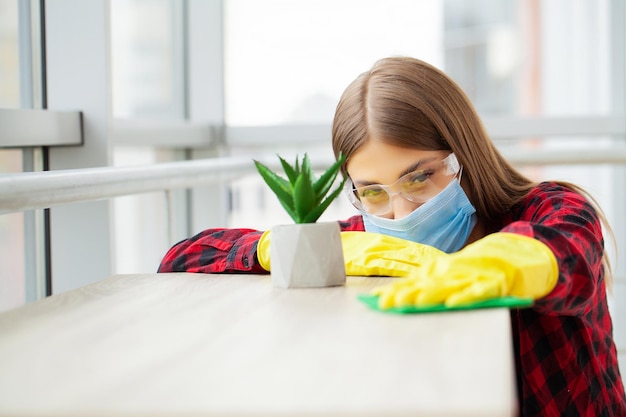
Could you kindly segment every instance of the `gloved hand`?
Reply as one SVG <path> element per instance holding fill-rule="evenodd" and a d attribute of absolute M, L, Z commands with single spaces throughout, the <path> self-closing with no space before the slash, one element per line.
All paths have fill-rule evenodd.
<path fill-rule="evenodd" d="M 434 247 L 383 234 L 368 232 L 342 232 L 341 237 L 347 276 L 382 276 L 405 277 L 414 273 L 416 268 L 422 266 L 425 261 L 433 259 L 446 254 Z"/>
<path fill-rule="evenodd" d="M 429 259 L 445 253 L 433 247 L 386 235 L 368 232 L 341 232 L 341 238 L 346 270 L 346 274 L 350 276 L 386 276 L 403 277 L 411 274 L 416 267 L 421 266 L 425 259 Z M 268 229 L 260 238 L 257 248 L 257 256 L 259 263 L 265 270 L 270 271 L 270 234 Z"/>
<path fill-rule="evenodd" d="M 434 305 L 443 304 L 447 307 L 453 307 L 499 297 L 512 296 L 536 299 L 547 295 L 555 286 L 559 275 L 558 266 L 553 253 L 546 245 L 537 240 L 526 236 L 509 233 L 493 233 L 467 246 L 460 251 L 452 254 L 444 254 L 415 269 L 410 277 L 374 289 L 372 293 L 379 296 L 378 307 L 382 309 L 404 306 L 424 307 Z"/>

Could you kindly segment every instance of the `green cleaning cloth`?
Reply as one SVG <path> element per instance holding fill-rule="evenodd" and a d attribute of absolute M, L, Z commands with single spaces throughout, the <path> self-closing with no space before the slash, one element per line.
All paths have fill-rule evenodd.
<path fill-rule="evenodd" d="M 372 309 L 389 313 L 404 314 L 423 313 L 449 311 L 462 310 L 468 310 L 486 308 L 504 307 L 509 308 L 521 308 L 533 306 L 533 298 L 522 298 L 509 296 L 481 301 L 459 306 L 447 307 L 442 304 L 423 307 L 411 306 L 394 307 L 387 309 L 381 309 L 378 305 L 378 300 L 379 296 L 367 294 L 358 294 L 357 299 L 372 308 Z"/>

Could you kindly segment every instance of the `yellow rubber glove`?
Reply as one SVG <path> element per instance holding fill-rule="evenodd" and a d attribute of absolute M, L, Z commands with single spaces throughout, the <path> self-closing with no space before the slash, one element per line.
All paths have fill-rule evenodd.
<path fill-rule="evenodd" d="M 431 246 L 377 233 L 367 232 L 342 232 L 341 237 L 347 276 L 382 276 L 405 277 L 415 273 L 416 268 L 422 266 L 426 260 L 431 260 L 445 253 Z"/>
<path fill-rule="evenodd" d="M 270 263 L 270 230 L 266 230 L 262 235 L 258 243 L 257 248 L 257 258 L 261 267 L 269 272 L 271 264 Z"/>
<path fill-rule="evenodd" d="M 414 269 L 422 265 L 425 259 L 430 259 L 445 253 L 433 247 L 386 235 L 368 232 L 341 232 L 342 245 L 347 275 L 352 276 L 385 276 L 404 277 L 414 273 Z M 270 271 L 270 233 L 268 229 L 260 238 L 257 248 L 257 256 L 259 263 L 265 270 Z"/>
<path fill-rule="evenodd" d="M 442 304 L 448 307 L 453 307 L 505 296 L 514 296 L 536 299 L 547 295 L 555 286 L 559 275 L 558 266 L 553 253 L 546 245 L 535 239 L 525 236 L 509 233 L 493 233 L 469 245 L 457 253 L 443 255 L 417 269 L 411 277 L 374 289 L 372 293 L 379 296 L 378 303 L 379 308 L 384 309 L 398 306 L 410 306 L 423 307 Z"/>

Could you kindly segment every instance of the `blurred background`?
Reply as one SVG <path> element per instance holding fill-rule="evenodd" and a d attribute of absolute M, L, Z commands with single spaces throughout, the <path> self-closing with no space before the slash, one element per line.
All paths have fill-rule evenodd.
<path fill-rule="evenodd" d="M 618 246 L 625 252 L 626 161 L 623 157 L 626 137 L 625 100 L 626 7 L 623 0 L 92 0 L 0 0 L 0 112 L 37 110 L 82 112 L 83 144 L 57 146 L 30 142 L 0 126 L 0 175 L 55 170 L 136 166 L 219 158 L 258 158 L 307 152 L 320 167 L 331 162 L 330 125 L 338 98 L 349 82 L 383 56 L 406 55 L 421 58 L 444 70 L 463 87 L 477 108 L 497 146 L 531 178 L 568 180 L 583 186 L 600 202 L 616 233 Z M 65 291 L 119 273 L 153 273 L 169 246 L 208 227 L 246 227 L 262 229 L 291 221 L 255 172 L 247 171 L 233 179 L 191 188 L 175 188 L 41 209 L 29 209 L 0 215 L 0 311 L 12 308 L 53 293 Z M 610 249 L 616 276 L 611 301 L 621 359 L 626 345 L 626 276 L 623 259 Z M 345 219 L 356 212 L 342 195 L 321 220 Z"/>

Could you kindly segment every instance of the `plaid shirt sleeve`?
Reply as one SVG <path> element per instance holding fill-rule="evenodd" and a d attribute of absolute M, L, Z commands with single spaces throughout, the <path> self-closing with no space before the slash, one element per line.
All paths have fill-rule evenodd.
<path fill-rule="evenodd" d="M 173 246 L 164 256 L 158 269 L 158 273 L 177 272 L 210 273 L 244 273 L 261 274 L 268 273 L 260 265 L 257 258 L 257 244 L 263 232 L 251 229 L 234 229 L 217 228 L 205 230 L 190 238 L 182 241 Z M 364 231 L 361 215 L 339 222 L 340 227 L 342 231 Z"/>
<path fill-rule="evenodd" d="M 512 212 L 510 218 L 506 219 L 502 231 L 516 233 L 536 238 L 546 244 L 553 251 L 559 266 L 558 283 L 550 294 L 536 302 L 535 306 L 529 309 L 511 310 L 521 414 L 527 416 L 626 416 L 626 399 L 618 365 L 611 318 L 608 307 L 602 262 L 604 247 L 601 225 L 594 209 L 583 196 L 554 183 L 542 183 L 521 203 Z"/>

